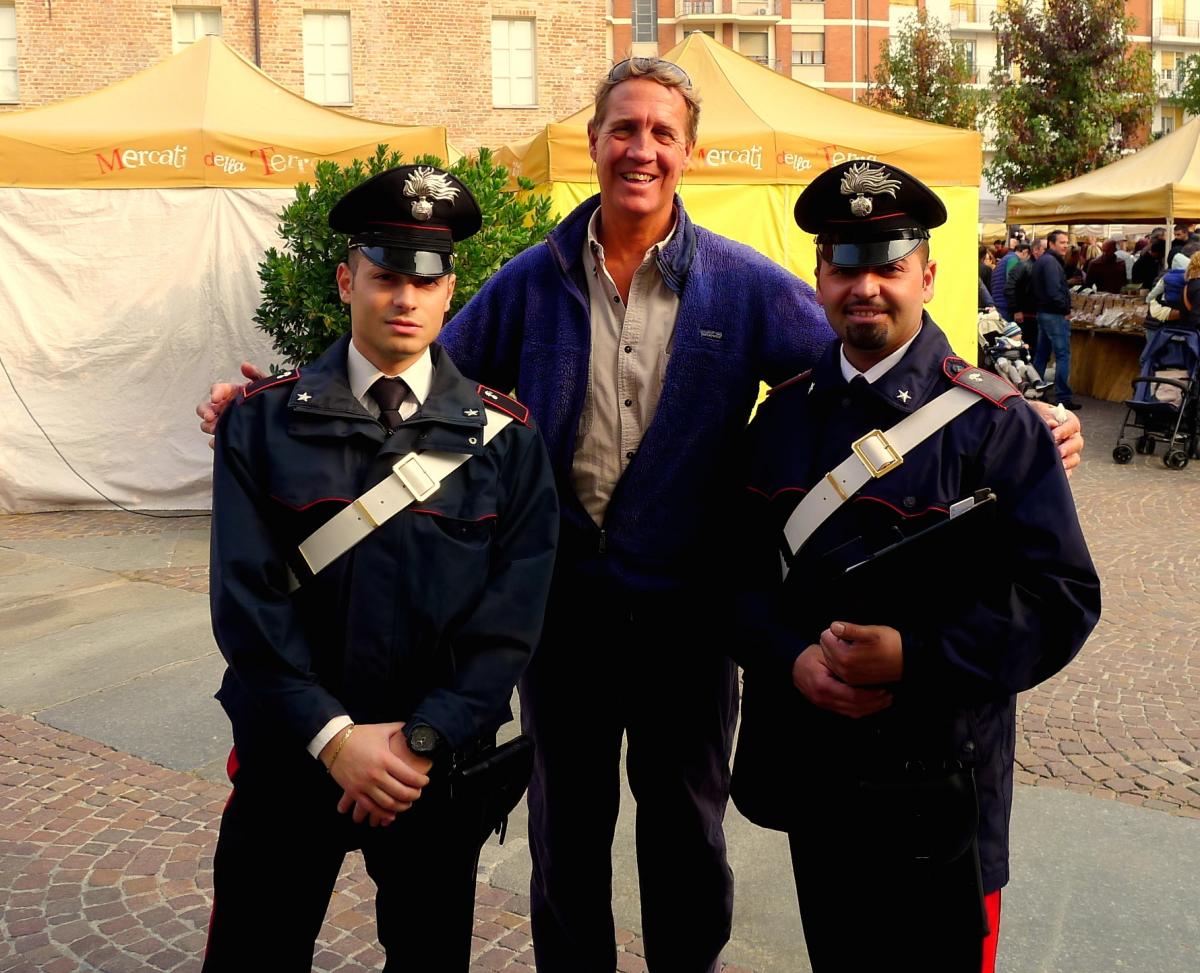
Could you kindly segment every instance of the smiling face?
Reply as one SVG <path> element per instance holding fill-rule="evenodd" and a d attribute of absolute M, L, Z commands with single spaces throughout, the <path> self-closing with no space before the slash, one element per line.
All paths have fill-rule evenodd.
<path fill-rule="evenodd" d="M 687 106 L 679 91 L 649 79 L 635 77 L 620 83 L 611 92 L 602 118 L 589 123 L 589 152 L 596 165 L 604 214 L 616 221 L 666 221 L 671 213 L 675 190 L 693 147 L 686 134 L 688 121 Z"/>
<path fill-rule="evenodd" d="M 841 340 L 848 360 L 861 372 L 885 358 L 916 334 L 921 324 L 923 305 L 933 298 L 936 263 L 927 261 L 927 247 L 923 245 L 914 252 L 900 260 L 881 266 L 848 268 L 835 266 L 818 258 L 816 291 L 830 324 Z"/>
<path fill-rule="evenodd" d="M 349 262 L 338 265 L 337 279 L 341 300 L 350 306 L 352 342 L 365 358 L 386 374 L 397 375 L 414 362 L 439 334 L 454 291 L 455 274 L 432 278 L 405 275 L 377 266 L 359 254 L 352 254 Z"/>

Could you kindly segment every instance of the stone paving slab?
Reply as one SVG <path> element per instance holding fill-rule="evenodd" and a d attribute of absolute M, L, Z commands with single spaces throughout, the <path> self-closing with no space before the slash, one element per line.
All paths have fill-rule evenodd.
<path fill-rule="evenodd" d="M 212 860 L 219 817 L 230 789 L 152 763 L 25 717 L 0 710 L 0 972 L 19 973 L 198 971 L 211 907 Z M 383 958 L 376 941 L 373 908 L 374 887 L 357 855 L 350 855 L 339 877 L 314 956 L 314 969 L 336 973 L 359 973 L 380 968 Z M 478 883 L 471 972 L 533 970 L 527 897 Z M 643 973 L 642 940 L 627 930 L 618 930 L 620 972 Z M 724 966 L 725 973 L 751 973 L 742 967 Z"/>

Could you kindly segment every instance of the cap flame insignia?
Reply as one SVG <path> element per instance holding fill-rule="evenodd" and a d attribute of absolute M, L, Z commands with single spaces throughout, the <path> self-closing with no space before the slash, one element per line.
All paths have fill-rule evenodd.
<path fill-rule="evenodd" d="M 873 209 L 873 201 L 865 194 L 878 195 L 886 194 L 896 198 L 896 190 L 901 186 L 900 181 L 891 177 L 890 173 L 884 168 L 873 169 L 869 163 L 865 162 L 848 167 L 843 176 L 840 185 L 840 194 L 854 197 L 850 202 L 850 208 L 853 215 L 860 217 L 869 216 Z"/>
<path fill-rule="evenodd" d="M 404 184 L 402 192 L 406 196 L 414 198 L 411 209 L 414 218 L 423 222 L 431 219 L 433 208 L 430 199 L 452 201 L 457 197 L 459 190 L 451 184 L 446 174 L 437 172 L 429 167 L 418 167 L 409 175 Z"/>

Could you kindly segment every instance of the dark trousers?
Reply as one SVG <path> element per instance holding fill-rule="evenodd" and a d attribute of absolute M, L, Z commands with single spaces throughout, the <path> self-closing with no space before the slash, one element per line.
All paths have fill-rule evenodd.
<path fill-rule="evenodd" d="M 205 973 L 231 973 L 235 971 L 308 972 L 312 966 L 314 947 L 344 856 L 350 850 L 361 848 L 369 875 L 377 885 L 376 914 L 380 943 L 387 955 L 385 971 L 467 971 L 469 967 L 476 871 L 482 836 L 459 825 L 442 789 L 432 782 L 419 800 L 390 826 L 378 828 L 353 824 L 350 816 L 336 813 L 341 790 L 306 753 L 296 761 L 249 761 L 233 774 L 235 788 L 223 815 L 214 863 L 214 905 L 204 966 Z"/>
<path fill-rule="evenodd" d="M 593 588 L 574 597 L 560 587 L 553 593 L 542 643 L 521 686 L 522 723 L 537 745 L 534 772 L 528 795 L 530 840 L 533 868 L 531 887 L 532 930 L 538 973 L 612 973 L 616 963 L 612 898 L 612 843 L 618 812 L 622 736 L 627 740 L 627 773 L 636 806 L 636 845 L 646 963 L 652 972 L 706 973 L 718 968 L 720 952 L 730 934 L 733 889 L 722 826 L 729 790 L 729 760 L 737 703 L 736 671 L 698 619 L 706 607 L 701 599 L 635 597 Z"/>
<path fill-rule="evenodd" d="M 864 838 L 826 827 L 814 820 L 788 836 L 805 940 L 813 973 L 876 973 L 883 970 L 916 970 L 940 973 L 981 973 L 988 930 L 975 853 L 969 852 L 950 865 L 887 862 L 878 855 L 856 853 L 855 841 Z M 997 894 L 995 923 L 999 919 Z"/>

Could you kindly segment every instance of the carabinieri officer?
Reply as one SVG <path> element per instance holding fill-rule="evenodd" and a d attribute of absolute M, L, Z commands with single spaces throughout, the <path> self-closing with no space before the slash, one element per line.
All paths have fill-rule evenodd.
<path fill-rule="evenodd" d="M 1080 648 L 1099 617 L 1100 589 L 1058 453 L 1046 427 L 1013 387 L 958 358 L 923 307 L 933 296 L 936 267 L 929 254 L 929 231 L 947 219 L 941 200 L 914 177 L 876 161 L 837 165 L 815 179 L 795 204 L 798 224 L 817 238 L 817 295 L 837 336 L 813 369 L 774 389 L 748 431 L 746 515 L 736 525 L 751 541 L 742 556 L 750 574 L 739 660 L 745 667 L 743 714 L 732 785 L 735 804 L 754 822 L 788 832 L 807 949 L 816 973 L 911 969 L 963 973 L 993 969 L 1002 889 L 1009 877 L 1008 834 L 1015 735 L 1015 695 L 1056 673 Z"/>
<path fill-rule="evenodd" d="M 468 970 L 476 867 L 484 833 L 446 781 L 453 767 L 492 745 L 497 728 L 510 719 L 509 699 L 539 637 L 558 528 L 557 496 L 544 446 L 518 401 L 464 378 L 435 342 L 454 291 L 453 244 L 480 229 L 481 212 L 468 190 L 455 176 L 430 167 L 405 166 L 379 174 L 346 194 L 329 215 L 332 228 L 349 235 L 349 253 L 336 272 L 340 298 L 350 307 L 351 331 L 311 365 L 249 385 L 223 419 L 216 446 L 211 567 L 213 633 L 228 666 L 218 697 L 233 723 L 232 796 L 223 814 L 214 867 L 215 900 L 205 970 L 309 971 L 315 941 L 346 851 L 360 847 L 377 891 L 377 918 L 388 971 Z"/>

